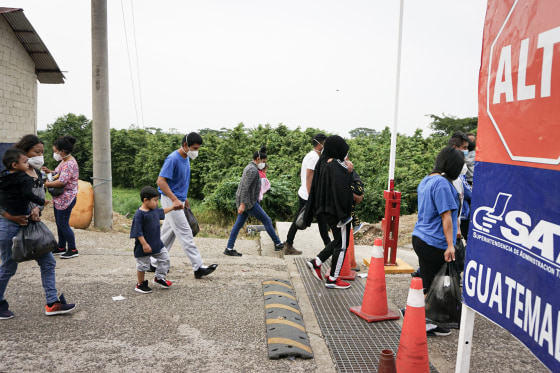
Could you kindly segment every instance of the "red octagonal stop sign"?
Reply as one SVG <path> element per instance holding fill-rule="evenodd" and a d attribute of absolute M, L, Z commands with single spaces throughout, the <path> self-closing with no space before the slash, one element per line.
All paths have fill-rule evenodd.
<path fill-rule="evenodd" d="M 516 0 L 511 7 L 494 38 L 486 41 L 491 42 L 489 59 L 483 62 L 482 70 L 487 70 L 486 93 L 486 112 L 506 150 L 512 160 L 556 165 L 560 162 L 560 2 L 556 0 Z"/>

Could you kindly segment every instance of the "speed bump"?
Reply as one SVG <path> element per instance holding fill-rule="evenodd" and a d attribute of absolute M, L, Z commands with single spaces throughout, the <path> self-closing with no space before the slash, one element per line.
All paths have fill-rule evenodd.
<path fill-rule="evenodd" d="M 286 280 L 276 279 L 267 280 L 262 282 L 265 305 L 265 314 L 268 342 L 269 359 L 278 359 L 284 357 L 298 357 L 306 359 L 312 358 L 313 354 L 310 345 L 309 339 L 305 330 L 303 319 L 295 296 L 295 292 L 290 282 Z"/>

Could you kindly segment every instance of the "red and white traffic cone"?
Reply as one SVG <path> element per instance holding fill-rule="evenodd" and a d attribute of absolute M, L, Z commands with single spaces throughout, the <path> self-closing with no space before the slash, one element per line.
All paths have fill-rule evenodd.
<path fill-rule="evenodd" d="M 375 240 L 363 297 L 362 306 L 351 307 L 349 310 L 369 322 L 396 319 L 400 319 L 400 314 L 388 308 L 386 288 L 386 283 L 384 267 L 384 254 L 382 240 L 378 238 Z"/>
<path fill-rule="evenodd" d="M 412 279 L 408 296 L 406 310 L 401 333 L 396 362 L 397 372 L 410 372 L 421 373 L 430 371 L 429 364 L 425 314 L 425 306 L 422 280 L 418 276 Z"/>

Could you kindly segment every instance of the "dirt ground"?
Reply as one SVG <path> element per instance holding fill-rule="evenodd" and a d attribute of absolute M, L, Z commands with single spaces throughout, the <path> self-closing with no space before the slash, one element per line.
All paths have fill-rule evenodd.
<path fill-rule="evenodd" d="M 39 340 L 46 339 L 49 333 L 63 333 L 64 325 L 76 330 L 66 338 L 61 339 L 62 345 L 73 345 L 77 352 L 74 358 L 87 370 L 108 371 L 135 371 L 141 365 L 149 369 L 157 369 L 157 362 L 144 353 L 143 344 L 152 338 L 135 340 L 138 325 L 129 325 L 122 317 L 115 319 L 115 315 L 128 314 L 122 307 L 132 307 L 145 298 L 138 297 L 129 287 L 134 271 L 129 234 L 131 220 L 114 212 L 112 232 L 102 232 L 93 228 L 93 224 L 86 230 L 78 230 L 77 241 L 81 250 L 79 260 L 57 261 L 57 276 L 63 290 L 68 292 L 80 308 L 71 318 L 45 319 L 40 315 L 40 308 L 30 306 L 41 302 L 38 272 L 32 264 L 22 265 L 13 281 L 27 285 L 20 290 L 15 286 L 8 287 L 17 322 L 0 324 L 0 333 L 6 341 L 0 341 L 0 347 L 10 358 L 0 363 L 0 371 L 40 371 L 47 366 L 56 366 L 58 371 L 74 371 L 75 364 L 58 357 L 57 351 L 36 342 L 32 347 L 45 353 L 43 360 L 21 360 L 21 348 L 29 349 L 30 337 Z M 197 244 L 204 258 L 211 262 L 221 262 L 219 272 L 204 281 L 193 280 L 188 268 L 188 260 L 177 247 L 172 252 L 174 264 L 172 274 L 177 286 L 172 292 L 154 292 L 169 307 L 162 322 L 170 336 L 157 346 L 164 349 L 167 371 L 181 371 L 182 367 L 189 366 L 197 371 L 249 372 L 326 371 L 319 367 L 321 357 L 329 361 L 329 350 L 317 354 L 313 360 L 273 361 L 266 357 L 263 328 L 258 322 L 262 310 L 257 306 L 262 300 L 259 283 L 265 278 L 298 276 L 297 270 L 290 270 L 283 259 L 256 255 L 260 246 L 254 238 L 248 239 L 239 235 L 238 248 L 244 252 L 243 261 L 222 256 L 225 239 L 197 238 Z M 476 314 L 470 372 L 502 372 L 549 372 L 519 341 L 508 332 L 480 315 Z M 451 336 L 444 338 L 429 338 L 428 345 L 432 364 L 441 372 L 453 372 L 457 352 L 458 330 L 453 330 Z M 406 304 L 410 280 L 410 274 L 387 275 L 387 296 L 395 306 L 402 307 Z M 410 251 L 410 236 L 416 221 L 416 215 L 400 216 L 399 233 L 399 245 Z M 381 224 L 366 224 L 356 238 L 356 245 L 372 246 L 375 237 L 381 237 Z M 52 206 L 47 206 L 43 218 L 51 229 L 55 230 Z M 112 302 L 109 296 L 123 294 L 131 303 Z M 95 305 L 100 305 L 110 313 L 94 312 Z M 80 276 L 75 276 L 78 264 L 86 266 Z M 179 343 L 186 336 L 191 339 L 197 336 L 195 343 L 189 339 L 187 344 Z M 143 327 L 140 333 L 148 335 L 154 330 Z M 193 320 L 193 315 L 206 314 L 205 318 Z M 158 301 L 147 308 L 157 310 Z M 212 312 L 208 313 L 208 301 L 212 302 Z M 26 293 L 27 289 L 34 291 L 32 298 Z M 152 317 L 147 322 L 148 326 L 156 320 Z M 224 304 L 237 304 L 233 309 Z M 311 333 L 312 339 L 321 337 Z M 115 345 L 108 349 L 107 343 Z"/>

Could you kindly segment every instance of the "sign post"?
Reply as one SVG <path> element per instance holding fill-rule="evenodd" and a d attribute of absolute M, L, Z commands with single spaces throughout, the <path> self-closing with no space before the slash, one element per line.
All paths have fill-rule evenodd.
<path fill-rule="evenodd" d="M 470 331 L 472 336 L 472 309 L 506 329 L 528 347 L 535 356 L 552 371 L 560 371 L 560 298 L 557 294 L 560 284 L 560 17 L 560 2 L 552 0 L 489 0 L 485 25 L 479 88 L 479 120 L 470 227 L 464 273 L 463 296 L 467 311 L 462 320 L 459 348 L 456 371 L 468 371 L 468 352 L 464 347 Z"/>

